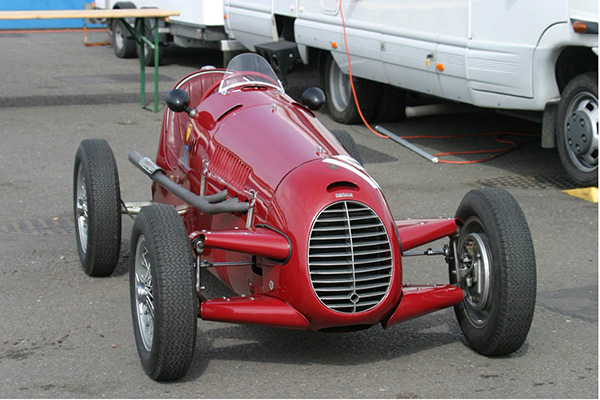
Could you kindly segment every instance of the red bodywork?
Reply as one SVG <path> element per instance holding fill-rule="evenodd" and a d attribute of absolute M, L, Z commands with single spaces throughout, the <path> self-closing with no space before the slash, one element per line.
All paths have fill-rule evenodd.
<path fill-rule="evenodd" d="M 380 323 L 385 327 L 433 311 L 458 304 L 463 300 L 463 290 L 453 285 L 402 286 L 402 251 L 455 234 L 458 228 L 454 219 L 395 221 L 379 186 L 308 109 L 276 90 L 266 87 L 241 87 L 222 95 L 215 90 L 223 74 L 222 69 L 195 72 L 181 80 L 175 87 L 189 92 L 191 107 L 197 110 L 194 117 L 166 109 L 156 161 L 170 178 L 196 194 L 209 195 L 227 189 L 228 197 L 236 197 L 241 201 L 255 202 L 252 212 L 210 215 L 201 213 L 156 184 L 153 188 L 153 201 L 176 206 L 192 239 L 203 238 L 205 247 L 200 257 L 208 263 L 251 262 L 255 265 L 214 266 L 208 269 L 239 296 L 207 300 L 200 304 L 200 317 L 209 320 L 315 330 L 348 330 L 361 329 Z M 341 312 L 328 307 L 316 294 L 308 265 L 308 247 L 316 217 L 326 208 L 345 201 L 352 206 L 369 207 L 380 220 L 390 243 L 391 275 L 385 293 L 377 304 L 363 311 Z M 206 171 L 204 189 L 201 194 L 203 171 Z"/>

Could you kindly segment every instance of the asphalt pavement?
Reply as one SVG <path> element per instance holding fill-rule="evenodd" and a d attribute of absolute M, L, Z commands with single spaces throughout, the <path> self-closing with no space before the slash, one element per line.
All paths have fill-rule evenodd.
<path fill-rule="evenodd" d="M 453 216 L 463 196 L 470 190 L 484 186 L 502 186 L 511 192 L 520 203 L 531 229 L 537 263 L 537 301 L 532 328 L 522 349 L 507 357 L 491 358 L 481 356 L 468 346 L 450 308 L 384 330 L 379 326 L 356 333 L 332 334 L 292 331 L 198 320 L 197 348 L 187 377 L 169 384 L 154 382 L 143 373 L 135 347 L 128 295 L 129 236 L 132 222 L 124 216 L 121 259 L 113 276 L 94 280 L 83 273 L 77 253 L 72 220 L 72 169 L 76 149 L 82 138 L 105 138 L 113 148 L 119 168 L 122 198 L 126 201 L 150 200 L 150 181 L 126 160 L 130 149 L 155 156 L 163 115 L 139 107 L 138 61 L 117 59 L 110 47 L 84 47 L 82 32 L 0 34 L 0 330 L 0 397 L 19 398 L 111 397 L 314 398 L 598 398 L 598 206 L 561 192 L 570 185 L 555 150 L 542 148 L 534 137 L 517 137 L 518 149 L 485 163 L 460 165 L 431 163 L 391 141 L 376 137 L 361 125 L 342 126 L 319 112 L 319 117 L 329 129 L 346 129 L 357 142 L 366 168 L 380 184 L 396 219 Z M 435 136 L 509 131 L 530 133 L 539 131 L 539 125 L 492 112 L 441 115 L 381 124 L 397 134 Z M 220 65 L 220 53 L 167 48 L 160 72 L 161 100 L 178 78 L 207 64 Z M 418 283 L 447 282 L 447 266 L 441 258 L 411 258 L 404 261 L 405 282 Z M 410 141 L 433 153 L 499 147 L 491 136 L 464 139 L 416 139 Z M 290 75 L 290 92 L 296 99 L 305 87 L 318 84 L 317 73 L 302 67 Z M 209 293 L 224 294 L 224 285 L 206 276 Z M 105 33 L 92 33 L 91 41 L 106 41 Z M 470 156 L 449 156 L 449 161 L 474 158 Z"/>

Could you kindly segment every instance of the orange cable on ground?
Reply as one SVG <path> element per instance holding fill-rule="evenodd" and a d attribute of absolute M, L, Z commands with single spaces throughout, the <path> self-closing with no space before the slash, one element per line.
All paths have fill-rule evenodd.
<path fill-rule="evenodd" d="M 503 135 L 526 136 L 537 136 L 538 134 L 510 132 L 494 132 L 496 133 L 474 134 L 467 134 L 443 136 L 430 136 L 424 135 L 400 136 L 401 139 L 444 139 L 461 138 L 485 136 L 495 136 L 495 140 L 500 143 L 504 143 L 509 145 L 509 147 L 486 150 L 463 151 L 451 152 L 443 152 L 432 155 L 434 157 L 439 157 L 453 155 L 498 153 L 486 158 L 468 161 L 456 161 L 438 160 L 439 163 L 452 164 L 470 164 L 479 163 L 491 160 L 509 152 L 519 146 L 513 141 L 499 139 Z M 373 129 L 363 116 L 358 100 L 354 85 L 351 67 L 351 63 L 347 39 L 345 19 L 343 14 L 342 5 L 342 0 L 339 0 L 339 9 L 342 22 L 344 43 L 348 64 L 349 79 L 355 104 L 360 117 L 365 126 L 375 135 L 382 138 L 390 138 L 379 133 Z"/>
<path fill-rule="evenodd" d="M 100 42 L 88 43 L 87 40 L 87 28 L 85 24 L 83 27 L 84 38 L 84 42 L 83 42 L 85 46 L 104 46 L 112 44 L 109 42 Z M 108 29 L 104 29 L 107 31 L 108 31 Z"/>

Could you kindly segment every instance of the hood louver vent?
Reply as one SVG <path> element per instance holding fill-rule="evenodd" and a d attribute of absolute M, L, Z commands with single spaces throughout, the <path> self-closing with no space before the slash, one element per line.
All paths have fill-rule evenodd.
<path fill-rule="evenodd" d="M 211 170 L 226 181 L 230 183 L 233 187 L 244 189 L 251 171 L 251 168 L 230 151 L 219 144 L 216 145 L 215 151 L 210 161 Z"/>

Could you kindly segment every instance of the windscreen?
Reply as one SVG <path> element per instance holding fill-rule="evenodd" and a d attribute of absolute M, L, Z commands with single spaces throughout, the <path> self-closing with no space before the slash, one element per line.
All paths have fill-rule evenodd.
<path fill-rule="evenodd" d="M 284 94 L 284 89 L 272 68 L 264 58 L 254 53 L 245 53 L 236 56 L 229 62 L 219 88 L 219 93 L 224 95 L 229 90 L 245 86 L 264 86 L 276 89 Z"/>

